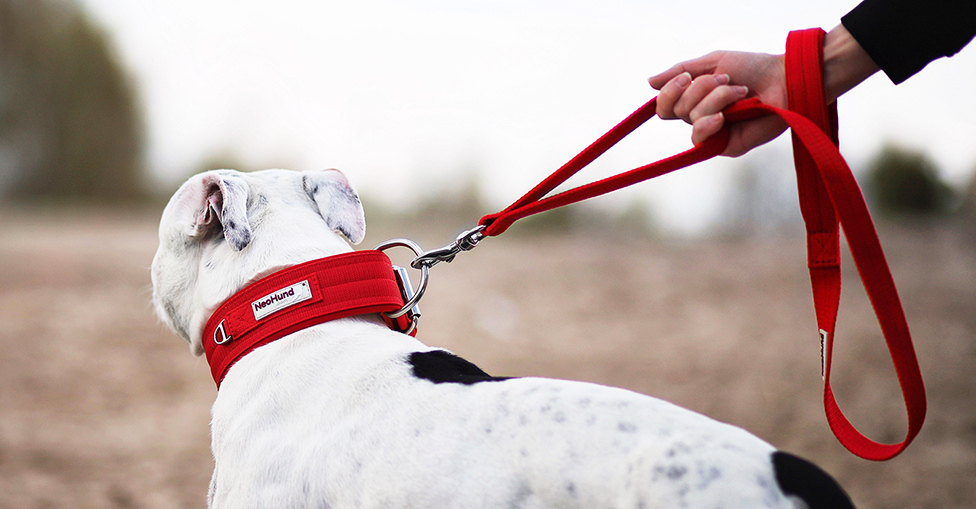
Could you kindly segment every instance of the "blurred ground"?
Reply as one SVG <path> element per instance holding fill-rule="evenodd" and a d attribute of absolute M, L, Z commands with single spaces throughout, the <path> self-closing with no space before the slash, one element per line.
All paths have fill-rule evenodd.
<path fill-rule="evenodd" d="M 882 227 L 881 234 L 913 332 L 929 396 L 929 416 L 920 436 L 904 455 L 883 464 L 859 460 L 841 447 L 829 432 L 822 411 L 819 347 L 799 226 L 791 237 L 756 240 L 673 241 L 573 234 L 530 236 L 513 231 L 433 270 L 418 338 L 461 354 L 496 375 L 538 375 L 585 380 L 620 386 L 667 399 L 747 429 L 779 447 L 814 460 L 838 478 L 861 508 L 976 508 L 976 244 L 956 227 Z M 212 461 L 209 451 L 209 408 L 215 393 L 205 361 L 191 356 L 185 344 L 163 328 L 151 314 L 148 266 L 156 246 L 157 211 L 5 209 L 0 210 L 0 508 L 160 508 L 203 507 Z M 876 440 L 897 441 L 903 437 L 905 416 L 894 375 L 866 297 L 848 268 L 835 356 L 835 393 L 854 424 Z M 364 248 L 393 236 L 411 236 L 430 248 L 453 239 L 453 230 L 428 226 L 416 228 L 372 226 Z"/>

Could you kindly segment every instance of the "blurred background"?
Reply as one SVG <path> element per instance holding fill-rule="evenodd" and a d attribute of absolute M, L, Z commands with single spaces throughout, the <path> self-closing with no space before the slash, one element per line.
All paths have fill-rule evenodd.
<path fill-rule="evenodd" d="M 855 2 L 700 1 L 694 4 L 645 1 L 254 1 L 0 0 L 0 507 L 201 507 L 210 473 L 208 409 L 215 393 L 206 366 L 152 317 L 148 269 L 156 245 L 155 228 L 164 202 L 187 176 L 209 168 L 340 168 L 363 195 L 370 230 L 364 248 L 394 236 L 411 236 L 427 246 L 443 245 L 485 213 L 504 207 L 655 94 L 645 79 L 675 63 L 719 48 L 781 53 L 787 30 L 819 26 L 830 30 Z M 860 507 L 976 507 L 976 161 L 976 99 L 971 95 L 976 53 L 969 47 L 896 87 L 880 74 L 840 99 L 841 145 L 869 200 L 911 324 L 931 401 L 925 429 L 905 455 L 883 465 L 853 458 L 832 438 L 821 411 L 819 355 L 788 136 L 739 158 L 714 160 L 624 191 L 526 221 L 449 266 L 438 266 L 424 304 L 421 340 L 464 355 L 494 374 L 555 376 L 611 384 L 658 396 L 744 427 L 776 445 L 821 463 L 847 487 Z M 903 409 L 886 349 L 849 259 L 838 343 L 835 393 L 855 424 L 878 440 L 899 441 L 904 434 Z M 654 119 L 570 182 L 577 185 L 688 149 L 690 127 Z"/>

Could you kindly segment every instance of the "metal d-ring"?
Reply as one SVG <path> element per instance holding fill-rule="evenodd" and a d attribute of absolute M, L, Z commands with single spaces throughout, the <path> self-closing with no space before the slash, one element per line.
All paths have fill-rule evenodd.
<path fill-rule="evenodd" d="M 419 267 L 421 271 L 421 279 L 418 290 L 411 295 L 412 289 L 408 279 L 404 281 L 401 289 L 404 294 L 405 303 L 403 307 L 396 311 L 389 313 L 382 313 L 390 319 L 396 319 L 406 314 L 416 307 L 419 301 L 424 294 L 428 283 L 429 271 L 429 266 L 424 265 Z M 405 247 L 410 249 L 414 252 L 415 256 L 419 256 L 424 253 L 420 246 L 409 239 L 398 238 L 386 241 L 376 246 L 373 250 L 383 251 L 395 247 Z M 420 314 L 417 308 L 412 314 L 412 323 L 411 328 L 416 327 L 415 323 Z"/>

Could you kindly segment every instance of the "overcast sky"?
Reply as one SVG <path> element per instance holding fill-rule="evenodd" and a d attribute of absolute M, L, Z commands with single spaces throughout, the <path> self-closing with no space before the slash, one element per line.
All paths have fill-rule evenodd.
<path fill-rule="evenodd" d="M 95 20 L 106 29 L 137 84 L 149 125 L 151 170 L 163 182 L 175 184 L 216 154 L 232 154 L 250 169 L 279 165 L 298 170 L 333 167 L 343 170 L 363 194 L 389 205 L 410 204 L 419 194 L 462 183 L 474 171 L 492 205 L 502 208 L 654 95 L 645 78 L 675 63 L 719 48 L 781 53 L 788 30 L 820 26 L 829 30 L 855 3 L 851 1 L 715 0 L 676 2 L 621 0 L 476 0 L 322 0 L 81 0 Z M 840 100 L 842 151 L 856 169 L 887 140 L 927 151 L 954 184 L 963 184 L 976 166 L 976 101 L 972 94 L 976 68 L 976 51 L 971 46 L 952 59 L 942 59 L 897 88 L 880 73 Z M 791 173 L 788 136 L 737 161 L 721 159 L 643 185 L 603 204 L 620 207 L 636 199 L 647 200 L 658 220 L 677 231 L 694 231 L 715 220 L 736 167 L 777 163 Z M 583 179 L 594 179 L 688 149 L 690 127 L 655 119 L 589 169 Z"/>

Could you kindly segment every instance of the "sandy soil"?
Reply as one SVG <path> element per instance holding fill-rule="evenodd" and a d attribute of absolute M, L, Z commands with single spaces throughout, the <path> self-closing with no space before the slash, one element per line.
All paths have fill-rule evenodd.
<path fill-rule="evenodd" d="M 819 348 L 800 231 L 789 237 L 757 240 L 671 241 L 571 234 L 535 236 L 512 234 L 485 241 L 478 249 L 433 270 L 419 338 L 429 344 L 450 348 L 496 375 L 540 375 L 610 384 L 661 397 L 745 428 L 784 449 L 814 460 L 836 476 L 861 508 L 976 508 L 976 244 L 956 227 L 882 228 L 882 238 L 911 324 L 929 395 L 929 414 L 921 435 L 903 456 L 881 464 L 852 457 L 830 434 L 822 411 Z M 151 314 L 148 267 L 156 246 L 155 227 L 159 212 L 0 209 L 0 508 L 158 508 L 203 507 L 212 461 L 209 451 L 209 408 L 215 393 L 205 361 L 191 356 L 185 344 L 162 327 Z M 849 269 L 838 332 L 835 392 L 852 421 L 872 438 L 896 442 L 904 435 L 904 412 L 891 365 L 868 302 Z M 393 235 L 412 235 L 430 248 L 448 242 L 451 232 L 374 228 L 363 245 L 369 247 Z"/>

